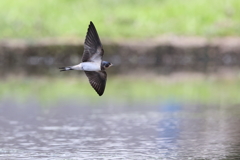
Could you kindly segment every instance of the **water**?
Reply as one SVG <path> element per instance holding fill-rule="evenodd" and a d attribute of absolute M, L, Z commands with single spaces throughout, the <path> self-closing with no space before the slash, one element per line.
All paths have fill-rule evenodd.
<path fill-rule="evenodd" d="M 6 99 L 0 102 L 0 159 L 84 159 L 88 160 L 91 159 L 137 159 L 141 160 L 150 159 L 175 159 L 179 160 L 194 159 L 240 159 L 240 111 L 239 106 L 209 106 L 171 102 L 155 102 L 150 105 L 147 103 L 132 103 L 127 106 L 127 103 L 115 105 L 111 103 L 99 106 L 90 106 L 86 103 L 66 101 L 60 101 L 54 104 L 49 108 L 44 108 L 37 101 L 31 100 L 27 102 L 15 102 L 14 100 Z"/>

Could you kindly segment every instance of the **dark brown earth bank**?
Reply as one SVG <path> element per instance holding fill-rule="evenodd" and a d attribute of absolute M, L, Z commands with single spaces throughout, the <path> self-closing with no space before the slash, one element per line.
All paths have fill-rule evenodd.
<path fill-rule="evenodd" d="M 131 40 L 119 42 L 102 41 L 105 53 L 104 55 L 104 59 L 113 63 L 115 65 L 109 71 L 116 74 L 125 73 L 131 73 L 141 71 L 147 71 L 162 74 L 166 74 L 185 71 L 190 72 L 213 73 L 223 69 L 232 70 L 239 70 L 240 66 L 240 37 L 230 37 L 209 39 L 197 37 L 160 37 L 160 38 L 145 40 Z M 81 61 L 81 57 L 83 50 L 83 40 L 75 39 L 42 39 L 38 40 L 0 40 L 0 75 L 15 74 L 38 75 L 44 74 L 49 75 L 53 75 L 58 73 L 58 67 L 77 64 Z"/>

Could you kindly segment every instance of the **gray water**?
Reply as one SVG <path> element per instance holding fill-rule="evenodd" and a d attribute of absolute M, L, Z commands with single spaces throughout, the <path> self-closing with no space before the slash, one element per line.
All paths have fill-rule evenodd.
<path fill-rule="evenodd" d="M 240 159 L 240 106 L 209 106 L 198 104 L 188 104 L 170 101 L 166 102 L 147 103 L 126 103 L 120 104 L 108 103 L 100 105 L 92 105 L 78 101 L 60 101 L 47 108 L 43 106 L 45 105 L 33 100 L 26 102 L 17 102 L 11 99 L 6 99 L 0 101 L 0 159 L 74 159 L 84 159 L 88 160 L 93 159 L 105 160 L 114 159 L 137 159 L 141 160 L 152 159 L 175 159 L 179 160 L 194 159 Z"/>

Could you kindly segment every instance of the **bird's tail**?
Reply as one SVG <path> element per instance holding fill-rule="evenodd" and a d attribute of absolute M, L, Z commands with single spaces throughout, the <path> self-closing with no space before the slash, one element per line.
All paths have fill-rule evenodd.
<path fill-rule="evenodd" d="M 64 71 L 73 70 L 71 66 L 67 67 L 60 67 L 60 69 L 59 67 L 60 71 Z"/>

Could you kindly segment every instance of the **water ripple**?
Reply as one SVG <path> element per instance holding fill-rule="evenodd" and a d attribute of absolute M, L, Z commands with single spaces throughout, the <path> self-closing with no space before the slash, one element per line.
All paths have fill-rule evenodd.
<path fill-rule="evenodd" d="M 20 115 L 10 112 L 6 106 L 0 104 L 0 159 L 84 159 L 175 159 L 236 159 L 240 158 L 240 140 L 240 131 L 239 127 L 240 118 L 232 114 L 234 108 L 228 109 L 204 109 L 200 106 L 185 106 L 172 111 L 160 110 L 167 106 L 139 107 L 134 107 L 130 108 L 124 107 L 115 112 L 114 107 L 110 107 L 95 108 L 91 107 L 85 108 L 77 106 L 71 108 L 72 112 L 65 115 L 65 110 L 69 110 L 68 106 L 62 106 L 58 112 L 58 106 L 45 112 L 37 108 L 33 117 L 31 114 L 34 109 L 14 107 L 10 109 L 16 112 L 21 111 Z M 235 108 L 235 112 L 240 111 Z"/>

